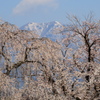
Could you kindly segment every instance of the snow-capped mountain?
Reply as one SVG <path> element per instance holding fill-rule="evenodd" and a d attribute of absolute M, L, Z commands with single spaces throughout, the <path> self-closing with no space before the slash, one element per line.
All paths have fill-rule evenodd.
<path fill-rule="evenodd" d="M 31 22 L 33 23 L 29 23 L 25 25 L 20 28 L 22 30 L 29 30 L 33 31 L 41 37 L 45 37 L 49 38 L 54 41 L 62 39 L 64 36 L 61 34 L 57 33 L 57 28 L 61 29 L 62 27 L 63 29 L 63 25 L 57 21 L 52 21 L 54 22 L 44 23 L 37 23 Z"/>

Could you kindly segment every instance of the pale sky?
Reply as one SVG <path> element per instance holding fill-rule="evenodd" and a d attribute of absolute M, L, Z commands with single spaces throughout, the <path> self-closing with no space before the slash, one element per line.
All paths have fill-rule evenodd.
<path fill-rule="evenodd" d="M 81 17 L 86 15 L 90 12 L 92 11 L 97 19 L 100 19 L 100 0 L 0 0 L 0 18 L 3 20 L 7 21 L 20 27 L 21 26 L 30 22 L 34 22 L 38 23 L 54 21 L 58 21 L 65 24 L 67 23 L 67 20 L 66 15 L 68 14 L 75 15 Z"/>

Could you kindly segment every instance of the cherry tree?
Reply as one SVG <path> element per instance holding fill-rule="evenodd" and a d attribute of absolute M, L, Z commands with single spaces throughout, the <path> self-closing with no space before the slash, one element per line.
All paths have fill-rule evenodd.
<path fill-rule="evenodd" d="M 20 30 L 14 25 L 12 25 L 8 23 L 3 23 L 0 27 L 0 71 L 0 79 L 1 81 L 0 86 L 3 88 L 0 88 L 0 99 L 2 100 L 6 99 L 15 100 L 98 100 L 100 92 L 100 55 L 100 26 L 99 21 L 97 21 L 93 20 L 92 15 L 90 15 L 83 21 L 79 20 L 76 16 L 70 16 L 68 17 L 71 22 L 71 24 L 63 27 L 62 31 L 66 34 L 66 38 L 62 40 L 63 46 L 60 44 L 54 42 L 49 39 L 45 38 L 40 38 L 32 31 Z"/>
<path fill-rule="evenodd" d="M 83 21 L 78 18 L 79 17 L 73 16 L 68 15 L 67 17 L 70 22 L 71 22 L 70 24 L 63 27 L 63 30 L 60 31 L 66 33 L 67 38 L 64 39 L 63 42 L 65 45 L 69 43 L 70 42 L 69 46 L 67 48 L 67 53 L 66 62 L 67 62 L 69 58 L 70 62 L 70 63 L 73 68 L 74 68 L 72 72 L 73 72 L 75 77 L 74 86 L 73 87 L 77 89 L 77 90 L 81 92 L 79 93 L 76 91 L 74 91 L 74 96 L 78 96 L 77 98 L 81 100 L 83 98 L 87 100 L 90 100 L 94 98 L 99 96 L 98 94 L 100 93 L 100 89 L 97 90 L 97 87 L 100 85 L 98 81 L 96 81 L 96 77 L 100 78 L 99 76 L 100 74 L 100 21 L 98 21 L 94 19 L 92 14 L 89 14 Z M 83 92 L 85 97 L 86 94 L 86 98 L 84 97 L 82 96 L 82 92 Z M 79 82 L 80 78 L 83 80 L 83 82 Z M 75 84 L 79 85 L 80 86 L 76 86 Z M 68 50 L 72 49 L 71 50 L 71 51 Z M 82 88 L 83 85 L 83 90 Z"/>

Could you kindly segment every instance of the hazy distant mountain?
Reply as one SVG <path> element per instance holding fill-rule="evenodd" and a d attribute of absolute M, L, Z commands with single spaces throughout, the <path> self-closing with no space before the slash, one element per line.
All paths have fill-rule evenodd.
<path fill-rule="evenodd" d="M 57 21 L 52 21 L 54 22 L 42 23 L 33 23 L 35 22 L 29 23 L 21 27 L 20 29 L 25 30 L 29 30 L 33 31 L 41 37 L 45 37 L 49 38 L 54 41 L 61 39 L 64 37 L 63 35 L 58 33 L 57 30 L 54 30 L 58 28 L 60 29 L 64 26 L 63 25 Z M 54 34 L 57 33 L 59 34 Z"/>

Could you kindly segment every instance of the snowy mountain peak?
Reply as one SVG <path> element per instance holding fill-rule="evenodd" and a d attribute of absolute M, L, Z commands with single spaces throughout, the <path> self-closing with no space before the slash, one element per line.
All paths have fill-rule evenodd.
<path fill-rule="evenodd" d="M 52 26 L 50 27 L 57 26 L 62 26 L 62 24 L 60 22 L 56 21 L 51 21 L 53 22 L 43 23 L 34 23 L 36 22 L 29 23 L 21 27 L 21 29 L 29 30 L 34 31 L 34 28 L 37 29 L 35 28 L 39 29 L 44 28 L 48 26 Z"/>
<path fill-rule="evenodd" d="M 49 23 L 52 23 L 50 24 L 61 25 L 61 23 L 57 21 L 53 21 Z"/>
<path fill-rule="evenodd" d="M 29 23 L 21 27 L 20 29 L 25 30 L 29 30 L 33 31 L 41 37 L 45 37 L 50 38 L 50 39 L 56 41 L 54 40 L 58 40 L 58 38 L 62 38 L 61 34 L 52 34 L 54 33 L 54 29 L 58 28 L 62 28 L 63 26 L 60 22 L 56 21 L 51 21 L 53 22 L 43 23 L 33 23 L 35 22 Z"/>

